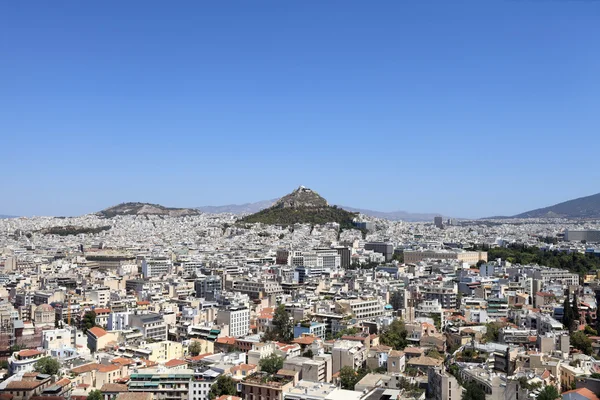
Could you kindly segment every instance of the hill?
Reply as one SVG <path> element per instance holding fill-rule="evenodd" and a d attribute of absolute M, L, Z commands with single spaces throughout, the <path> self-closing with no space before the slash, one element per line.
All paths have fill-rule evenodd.
<path fill-rule="evenodd" d="M 347 229 L 353 227 L 352 223 L 357 214 L 342 209 L 335 206 L 329 206 L 326 200 L 313 190 L 301 186 L 289 194 L 279 199 L 270 207 L 245 217 L 239 221 L 246 223 L 258 223 L 284 225 L 290 225 L 298 223 L 315 224 L 324 224 L 330 222 L 335 222 L 339 224 L 341 228 Z"/>
<path fill-rule="evenodd" d="M 4 215 L 0 215 L 0 219 L 16 218 L 17 218 L 16 216 Z"/>
<path fill-rule="evenodd" d="M 513 218 L 600 218 L 600 193 L 567 201 L 550 206 L 533 210 L 513 216 Z"/>
<path fill-rule="evenodd" d="M 170 208 L 162 206 L 163 205 L 136 202 L 131 202 L 127 203 L 124 203 L 105 209 L 97 213 L 97 214 L 106 218 L 110 218 L 121 215 L 155 215 L 179 217 L 180 216 L 199 215 L 201 211 L 189 208 Z"/>

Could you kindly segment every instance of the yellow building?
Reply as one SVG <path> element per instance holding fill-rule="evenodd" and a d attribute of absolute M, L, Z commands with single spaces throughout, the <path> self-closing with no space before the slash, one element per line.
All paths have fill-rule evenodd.
<path fill-rule="evenodd" d="M 151 361 L 159 363 L 161 362 L 165 362 L 169 360 L 183 358 L 184 354 L 183 346 L 181 343 L 165 340 L 167 341 L 163 341 L 152 343 L 148 343 L 142 347 L 145 349 L 153 351 L 148 358 Z"/>

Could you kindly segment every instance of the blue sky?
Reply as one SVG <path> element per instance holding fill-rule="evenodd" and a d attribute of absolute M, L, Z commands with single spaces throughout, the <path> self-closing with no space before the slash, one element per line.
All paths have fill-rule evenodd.
<path fill-rule="evenodd" d="M 281 196 L 301 184 L 313 188 L 333 203 L 385 211 L 438 212 L 462 218 L 515 213 L 598 192 L 600 173 L 597 163 L 600 140 L 600 1 L 457 1 L 252 1 L 210 2 L 106 1 L 0 2 L 0 168 L 2 175 L 0 214 L 27 215 L 80 215 L 126 201 L 146 201 L 172 206 L 192 206 L 250 202 Z"/>

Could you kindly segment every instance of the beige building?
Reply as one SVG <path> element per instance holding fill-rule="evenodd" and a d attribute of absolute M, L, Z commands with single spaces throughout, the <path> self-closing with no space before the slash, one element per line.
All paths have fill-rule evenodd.
<path fill-rule="evenodd" d="M 110 343 L 116 341 L 116 334 L 110 333 L 99 327 L 93 327 L 88 329 L 86 333 L 88 338 L 88 348 L 93 352 L 103 349 Z"/>
<path fill-rule="evenodd" d="M 172 341 L 165 340 L 160 342 L 148 343 L 142 347 L 147 350 L 151 350 L 152 352 L 148 357 L 149 360 L 157 363 L 164 362 L 169 360 L 183 358 L 184 356 L 183 346 L 181 343 Z"/>
<path fill-rule="evenodd" d="M 335 343 L 332 352 L 332 373 L 336 373 L 343 367 L 347 366 L 357 370 L 361 368 L 366 360 L 366 350 L 361 342 L 345 340 L 340 340 Z"/>
<path fill-rule="evenodd" d="M 403 252 L 404 256 L 404 262 L 412 264 L 417 263 L 426 259 L 456 260 L 470 265 L 474 265 L 481 261 L 487 262 L 487 252 L 467 251 L 430 250 L 423 250 L 411 251 L 407 250 Z"/>
<path fill-rule="evenodd" d="M 53 307 L 48 304 L 41 304 L 35 309 L 34 313 L 34 317 L 33 319 L 36 327 L 54 327 L 56 318 L 55 311 Z"/>
<path fill-rule="evenodd" d="M 462 396 L 462 388 L 455 377 L 445 372 L 444 368 L 440 367 L 431 367 L 428 371 L 427 399 L 438 400 L 459 400 Z"/>

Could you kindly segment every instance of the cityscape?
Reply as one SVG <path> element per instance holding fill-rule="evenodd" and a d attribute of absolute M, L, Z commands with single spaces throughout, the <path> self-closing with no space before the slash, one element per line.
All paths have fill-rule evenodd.
<path fill-rule="evenodd" d="M 254 0 L 250 1 L 58 0 L 0 2 L 0 400 L 600 400 L 600 169 L 596 163 L 600 144 L 600 0 L 495 1 L 491 0 L 363 1 Z"/>
<path fill-rule="evenodd" d="M 1 266 L 0 353 L 4 359 L 0 389 L 3 399 L 21 400 L 67 398 L 212 400 L 299 399 L 460 399 L 467 395 L 487 399 L 539 398 L 550 390 L 593 398 L 600 389 L 600 319 L 596 318 L 600 292 L 600 221 L 562 218 L 524 218 L 461 220 L 438 217 L 422 222 L 390 221 L 333 207 L 313 189 L 301 186 L 255 214 L 203 213 L 195 209 L 176 209 L 154 204 L 126 203 L 80 217 L 28 217 L 0 219 Z"/>

